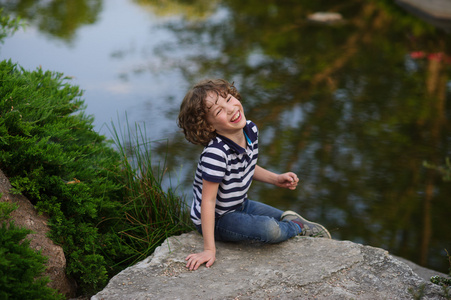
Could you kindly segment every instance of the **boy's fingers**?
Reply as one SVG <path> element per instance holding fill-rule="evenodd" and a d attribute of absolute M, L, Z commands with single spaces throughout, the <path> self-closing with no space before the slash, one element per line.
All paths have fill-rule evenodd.
<path fill-rule="evenodd" d="M 189 268 L 191 271 L 194 270 L 198 269 L 197 268 L 197 262 L 191 262 L 191 264 Z"/>
<path fill-rule="evenodd" d="M 208 268 L 212 266 L 215 260 L 214 259 L 210 259 L 206 264 L 207 269 Z"/>
<path fill-rule="evenodd" d="M 186 265 L 187 268 L 191 269 L 192 261 L 188 261 Z"/>
<path fill-rule="evenodd" d="M 194 266 L 194 270 L 196 270 L 201 266 L 203 262 L 197 261 L 195 265 Z"/>
<path fill-rule="evenodd" d="M 194 261 L 196 261 L 192 258 L 196 255 L 195 254 L 191 254 L 185 259 L 188 261 L 186 265 L 186 267 L 190 269 L 191 270 L 192 270 L 195 264 Z"/>

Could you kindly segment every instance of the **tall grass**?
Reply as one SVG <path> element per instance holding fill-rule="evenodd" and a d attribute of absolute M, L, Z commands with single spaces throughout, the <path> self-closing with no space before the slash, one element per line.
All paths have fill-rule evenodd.
<path fill-rule="evenodd" d="M 153 165 L 151 149 L 152 142 L 148 140 L 145 126 L 136 125 L 132 129 L 127 120 L 124 129 L 117 128 L 113 123 L 110 129 L 113 139 L 122 158 L 122 176 L 126 190 L 126 194 L 124 200 L 122 218 L 118 223 L 120 229 L 118 231 L 122 241 L 129 247 L 133 254 L 130 258 L 132 264 L 148 256 L 168 237 L 190 231 L 194 229 L 189 217 L 189 212 L 183 198 L 175 194 L 171 186 L 165 191 L 162 186 L 163 179 L 166 175 L 164 162 Z"/>

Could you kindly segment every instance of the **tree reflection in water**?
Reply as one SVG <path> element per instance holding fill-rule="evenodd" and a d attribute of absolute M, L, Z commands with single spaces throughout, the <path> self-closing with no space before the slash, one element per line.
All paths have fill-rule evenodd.
<path fill-rule="evenodd" d="M 88 0 L 66 1 L 52 0 L 48 1 L 44 0 L 31 1 L 27 0 L 20 0 L 14 1 L 4 0 L 0 0 L 0 8 L 3 8 L 6 13 L 11 13 L 27 21 L 27 23 L 36 26 L 40 31 L 63 40 L 70 44 L 72 40 L 75 36 L 76 32 L 81 26 L 95 23 L 102 8 L 102 0 Z"/>
<path fill-rule="evenodd" d="M 330 6 L 324 1 L 244 2 L 231 0 L 222 2 L 221 12 L 206 20 L 175 22 L 167 26 L 180 37 L 177 44 L 164 45 L 164 59 L 171 59 L 171 49 L 185 49 L 187 54 L 181 61 L 173 58 L 174 64 L 181 68 L 189 82 L 213 76 L 235 81 L 242 94 L 247 116 L 259 125 L 260 133 L 260 164 L 275 171 L 294 170 L 302 179 L 301 189 L 293 193 L 254 183 L 249 197 L 286 209 L 294 209 L 312 219 L 321 221 L 331 228 L 335 239 L 345 239 L 381 247 L 424 265 L 449 272 L 444 248 L 451 249 L 450 195 L 451 184 L 443 181 L 437 172 L 422 168 L 423 161 L 443 164 L 446 156 L 450 154 L 450 109 L 446 105 L 449 94 L 450 37 L 413 17 L 387 2 L 351 1 Z M 169 148 L 170 164 L 194 171 L 199 149 L 187 151 L 188 144 L 178 135 Z M 326 10 L 340 12 L 346 21 L 333 27 L 307 22 L 308 14 Z M 414 56 L 418 50 L 427 53 L 423 57 Z M 185 185 L 189 187 L 192 177 L 187 176 Z"/>

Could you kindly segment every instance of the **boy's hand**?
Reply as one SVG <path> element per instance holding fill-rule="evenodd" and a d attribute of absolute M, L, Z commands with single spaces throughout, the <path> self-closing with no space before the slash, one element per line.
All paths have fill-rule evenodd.
<path fill-rule="evenodd" d="M 277 176 L 276 185 L 280 187 L 287 188 L 292 190 L 296 189 L 297 183 L 298 185 L 299 180 L 296 174 L 292 172 L 288 172 L 286 173 L 280 174 Z"/>
<path fill-rule="evenodd" d="M 215 251 L 209 250 L 205 250 L 202 252 L 188 255 L 186 259 L 187 263 L 186 267 L 190 270 L 197 270 L 199 266 L 203 264 L 204 263 L 206 263 L 206 267 L 208 268 L 212 266 L 215 260 Z"/>

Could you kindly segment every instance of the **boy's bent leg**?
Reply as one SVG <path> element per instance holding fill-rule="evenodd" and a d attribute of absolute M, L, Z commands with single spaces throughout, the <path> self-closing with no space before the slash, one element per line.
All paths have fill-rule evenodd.
<path fill-rule="evenodd" d="M 278 209 L 266 204 L 257 201 L 253 201 L 248 199 L 247 198 L 243 204 L 242 212 L 252 215 L 257 215 L 268 216 L 273 218 L 279 222 L 284 212 L 282 210 Z"/>
<path fill-rule="evenodd" d="M 247 213 L 240 211 L 236 211 L 224 215 L 216 221 L 215 232 L 215 239 L 222 241 L 239 241 L 252 240 L 267 243 L 279 243 L 299 234 L 299 230 L 293 222 L 280 222 L 274 218 L 268 216 L 247 214 Z"/>

